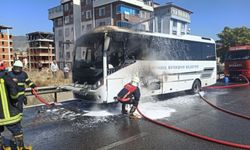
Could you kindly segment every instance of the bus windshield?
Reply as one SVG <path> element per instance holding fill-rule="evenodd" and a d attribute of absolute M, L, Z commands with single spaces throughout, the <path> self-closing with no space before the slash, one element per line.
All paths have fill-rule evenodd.
<path fill-rule="evenodd" d="M 230 51 L 227 53 L 226 60 L 249 60 L 250 58 L 250 50 L 238 50 L 236 51 Z"/>
<path fill-rule="evenodd" d="M 102 60 L 103 52 L 103 34 L 91 34 L 84 36 L 77 41 L 74 53 L 74 59 L 73 72 L 78 72 L 73 74 L 73 81 L 82 84 L 86 82 L 86 83 L 90 84 L 94 84 L 102 78 L 103 68 L 103 58 Z"/>
<path fill-rule="evenodd" d="M 103 42 L 103 38 L 97 38 L 93 40 L 90 39 L 93 39 L 89 37 L 89 39 L 84 41 L 76 47 L 75 54 L 75 61 L 78 62 L 84 63 L 96 68 L 102 68 L 102 56 Z"/>

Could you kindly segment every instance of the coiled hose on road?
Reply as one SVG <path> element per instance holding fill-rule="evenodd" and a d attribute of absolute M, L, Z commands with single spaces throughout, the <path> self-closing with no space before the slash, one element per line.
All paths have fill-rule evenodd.
<path fill-rule="evenodd" d="M 248 116 L 237 113 L 231 111 L 220 107 L 215 105 L 212 103 L 207 99 L 199 93 L 199 95 L 202 99 L 203 100 L 210 105 L 215 108 L 226 113 L 228 113 L 232 115 L 240 117 L 245 119 L 250 120 L 250 117 Z M 214 89 L 224 89 L 229 88 L 242 87 L 249 86 L 249 82 L 248 78 L 242 75 L 239 76 L 242 76 L 246 81 L 246 83 L 242 84 L 227 85 L 225 86 L 213 86 L 207 87 L 205 88 Z"/>
<path fill-rule="evenodd" d="M 232 142 L 228 141 L 221 140 L 209 137 L 202 135 L 189 131 L 173 126 L 169 124 L 158 121 L 150 118 L 146 116 L 141 112 L 139 108 L 138 107 L 138 111 L 143 117 L 151 122 L 164 127 L 175 130 L 176 131 L 183 133 L 187 135 L 191 136 L 208 141 L 232 147 L 246 149 L 250 149 L 250 145 L 246 145 Z M 249 82 L 247 78 L 245 76 L 245 78 L 247 81 L 248 82 L 244 84 L 221 86 L 214 86 L 210 87 L 215 89 L 215 88 L 219 89 L 228 88 L 238 87 L 247 86 L 249 85 Z M 226 110 L 228 113 L 233 114 L 237 116 L 239 116 L 243 118 L 249 119 L 249 117 L 245 116 L 235 113 L 231 112 Z M 220 108 L 220 110 L 225 110 L 221 108 Z"/>
<path fill-rule="evenodd" d="M 158 121 L 150 118 L 146 116 L 141 112 L 139 108 L 137 109 L 138 111 L 143 117 L 151 122 L 164 127 L 175 130 L 176 131 L 183 133 L 187 135 L 195 137 L 201 139 L 212 142 L 228 146 L 233 147 L 246 149 L 250 149 L 250 145 L 245 145 L 237 143 L 221 140 L 220 140 L 213 138 L 202 135 L 189 131 L 173 126 L 169 124 Z"/>

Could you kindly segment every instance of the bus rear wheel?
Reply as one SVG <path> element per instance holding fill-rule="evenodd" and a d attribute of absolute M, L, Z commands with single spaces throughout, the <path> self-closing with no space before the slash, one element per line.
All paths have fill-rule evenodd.
<path fill-rule="evenodd" d="M 191 91 L 190 89 L 190 94 L 197 94 L 201 89 L 201 82 L 197 79 L 196 79 L 193 84 L 192 87 Z"/>

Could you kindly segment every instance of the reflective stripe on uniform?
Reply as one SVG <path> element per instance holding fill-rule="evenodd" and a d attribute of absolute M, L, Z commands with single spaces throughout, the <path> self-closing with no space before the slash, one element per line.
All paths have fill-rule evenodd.
<path fill-rule="evenodd" d="M 24 83 L 18 83 L 18 86 L 24 86 L 26 84 Z"/>
<path fill-rule="evenodd" d="M 24 81 L 27 82 L 31 79 L 28 78 Z"/>
<path fill-rule="evenodd" d="M 4 118 L 6 118 L 10 117 L 9 112 L 9 110 L 7 100 L 6 94 L 5 91 L 6 93 L 4 85 L 4 80 L 2 79 L 0 79 L 1 81 L 0 80 L 0 85 L 1 99 L 3 110 L 4 114 Z"/>
<path fill-rule="evenodd" d="M 20 114 L 17 115 L 12 117 L 11 117 L 3 119 L 0 119 L 0 126 L 5 125 L 12 124 L 18 122 L 22 119 L 22 115 Z"/>
<path fill-rule="evenodd" d="M 6 97 L 6 92 L 5 88 L 4 81 L 3 79 L 0 79 L 0 88 L 1 98 L 2 106 L 4 114 L 4 119 L 0 119 L 0 126 L 5 125 L 6 125 L 18 122 L 19 121 L 22 119 L 22 114 L 19 113 L 18 115 L 14 116 L 12 116 L 11 118 L 8 104 L 7 95 Z"/>
<path fill-rule="evenodd" d="M 25 94 L 25 92 L 18 92 L 18 94 L 14 96 L 15 95 L 11 95 L 12 100 L 13 99 L 16 99 L 20 96 Z"/>
<path fill-rule="evenodd" d="M 30 87 L 30 86 L 34 84 L 32 81 L 28 86 Z"/>

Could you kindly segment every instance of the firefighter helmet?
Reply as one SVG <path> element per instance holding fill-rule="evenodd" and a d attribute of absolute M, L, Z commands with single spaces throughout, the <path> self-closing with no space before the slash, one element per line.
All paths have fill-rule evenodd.
<path fill-rule="evenodd" d="M 140 81 L 139 77 L 135 76 L 134 76 L 131 81 L 131 84 L 135 86 L 138 86 Z"/>
<path fill-rule="evenodd" d="M 13 66 L 15 67 L 19 67 L 23 68 L 23 63 L 19 60 L 18 60 L 14 62 Z"/>

